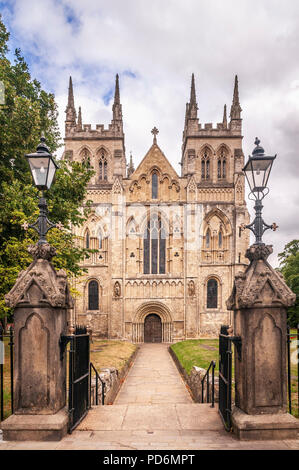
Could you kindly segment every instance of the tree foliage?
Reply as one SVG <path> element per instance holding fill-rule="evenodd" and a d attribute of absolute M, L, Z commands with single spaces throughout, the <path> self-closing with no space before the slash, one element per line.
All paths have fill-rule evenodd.
<path fill-rule="evenodd" d="M 285 280 L 287 284 L 290 288 L 296 295 L 296 302 L 294 306 L 288 309 L 288 318 L 290 326 L 296 327 L 299 322 L 299 240 L 295 239 L 285 245 L 284 250 L 278 256 L 280 263 L 280 270 L 283 275 Z"/>
<path fill-rule="evenodd" d="M 51 152 L 55 152 L 61 144 L 57 117 L 58 113 L 54 95 L 43 90 L 40 83 L 31 77 L 28 67 L 18 48 L 15 52 L 13 64 L 7 57 L 9 34 L 0 16 L 0 80 L 5 86 L 5 102 L 0 107 L 0 317 L 10 313 L 4 302 L 4 296 L 13 286 L 20 271 L 28 266 L 32 260 L 26 248 L 37 241 L 38 234 L 30 228 L 27 232 L 20 226 L 25 222 L 34 223 L 38 215 L 38 190 L 33 186 L 29 167 L 24 155 L 35 151 L 42 131 L 45 133 L 46 141 Z M 80 261 L 92 251 L 81 248 L 76 244 L 71 230 L 73 226 L 80 225 L 86 218 L 89 208 L 89 203 L 85 201 L 87 184 L 94 171 L 84 163 L 60 161 L 55 181 L 46 196 L 49 210 L 49 218 L 53 223 L 62 222 L 64 230 L 53 229 L 48 234 L 48 241 L 57 249 L 57 256 L 53 258 L 54 267 L 65 269 L 69 276 L 79 276 L 82 272 Z M 81 209 L 83 202 L 85 209 Z"/>

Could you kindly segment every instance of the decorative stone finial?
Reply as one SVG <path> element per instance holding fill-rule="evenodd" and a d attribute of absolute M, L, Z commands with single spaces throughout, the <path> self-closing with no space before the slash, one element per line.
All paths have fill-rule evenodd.
<path fill-rule="evenodd" d="M 261 259 L 266 260 L 273 251 L 272 245 L 268 245 L 260 244 L 262 245 L 254 244 L 249 247 L 246 251 L 245 257 L 250 260 L 250 262 Z"/>
<path fill-rule="evenodd" d="M 48 243 L 45 243 L 41 244 L 31 245 L 28 247 L 28 251 L 34 259 L 44 259 L 50 261 L 57 253 L 56 254 L 56 249 L 53 247 Z"/>

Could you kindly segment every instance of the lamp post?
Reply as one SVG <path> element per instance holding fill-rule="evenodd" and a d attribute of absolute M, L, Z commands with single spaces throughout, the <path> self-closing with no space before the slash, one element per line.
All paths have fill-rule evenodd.
<path fill-rule="evenodd" d="M 37 147 L 36 153 L 29 154 L 25 155 L 28 161 L 35 186 L 43 193 L 39 200 L 38 206 L 40 211 L 37 221 L 33 224 L 24 223 L 24 229 L 31 228 L 35 229 L 39 235 L 38 246 L 47 242 L 46 235 L 49 230 L 55 227 L 60 228 L 62 224 L 53 224 L 47 217 L 47 204 L 44 195 L 44 191 L 49 190 L 54 179 L 56 170 L 58 167 L 49 151 L 48 147 L 46 146 L 44 134 L 42 134 L 39 145 Z"/>
<path fill-rule="evenodd" d="M 271 229 L 275 231 L 278 227 L 275 223 L 269 225 L 265 223 L 262 217 L 262 200 L 269 192 L 267 185 L 275 156 L 266 156 L 263 149 L 260 145 L 260 140 L 256 137 L 255 144 L 256 146 L 253 151 L 252 156 L 248 156 L 248 160 L 243 170 L 250 188 L 249 200 L 255 200 L 255 205 L 254 207 L 256 216 L 253 222 L 249 225 L 241 224 L 241 230 L 250 229 L 254 234 L 256 239 L 254 245 L 263 245 L 262 236 L 266 230 Z"/>

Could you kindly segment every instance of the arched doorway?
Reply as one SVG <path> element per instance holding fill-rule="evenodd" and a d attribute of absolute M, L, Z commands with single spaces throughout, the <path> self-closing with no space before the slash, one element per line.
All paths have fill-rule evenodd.
<path fill-rule="evenodd" d="M 151 343 L 158 343 L 162 342 L 162 324 L 160 316 L 155 314 L 150 314 L 146 316 L 144 324 L 144 342 Z"/>

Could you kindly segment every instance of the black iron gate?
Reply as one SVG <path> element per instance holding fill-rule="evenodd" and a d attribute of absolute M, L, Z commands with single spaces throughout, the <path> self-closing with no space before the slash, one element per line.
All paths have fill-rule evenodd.
<path fill-rule="evenodd" d="M 85 327 L 76 326 L 74 335 L 70 337 L 69 362 L 69 432 L 71 433 L 88 413 L 89 405 L 89 391 L 90 369 L 90 345 L 89 340 L 90 338 Z"/>
<path fill-rule="evenodd" d="M 223 421 L 225 427 L 228 432 L 231 428 L 231 421 L 232 399 L 232 338 L 228 334 L 228 326 L 222 324 L 219 337 L 219 412 Z"/>

